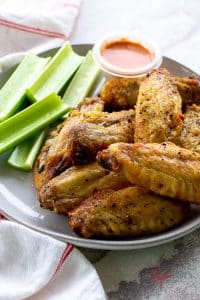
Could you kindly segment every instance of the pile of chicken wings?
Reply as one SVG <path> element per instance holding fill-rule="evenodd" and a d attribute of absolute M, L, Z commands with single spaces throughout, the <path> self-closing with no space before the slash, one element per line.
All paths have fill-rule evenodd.
<path fill-rule="evenodd" d="M 190 204 L 200 204 L 200 105 L 200 81 L 196 79 L 172 77 L 166 69 L 162 68 L 153 71 L 144 78 L 114 78 L 106 82 L 101 91 L 100 97 L 86 98 L 74 109 L 66 120 L 51 131 L 37 159 L 34 170 L 34 180 L 42 207 L 68 216 L 69 224 L 78 235 L 87 238 L 95 237 L 120 238 L 126 238 L 157 233 L 167 230 L 185 221 L 190 213 Z"/>

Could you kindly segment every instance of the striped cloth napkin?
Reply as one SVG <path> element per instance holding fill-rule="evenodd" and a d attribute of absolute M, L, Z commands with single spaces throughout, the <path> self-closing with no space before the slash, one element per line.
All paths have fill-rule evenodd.
<path fill-rule="evenodd" d="M 6 220 L 0 214 L 0 300 L 16 300 L 20 299 L 39 300 L 102 300 L 106 299 L 100 280 L 94 268 L 80 252 L 71 245 L 58 241 L 51 237 L 38 233 L 23 226 L 17 223 Z M 4 71 L 17 63 L 27 51 L 34 53 L 38 53 L 53 48 L 61 46 L 69 37 L 78 13 L 80 2 L 79 0 L 34 0 L 30 1 L 24 0 L 0 0 L 0 72 Z"/>
<path fill-rule="evenodd" d="M 79 11 L 80 1 L 82 0 L 34 0 L 30 1 L 24 0 L 17 1 L 15 0 L 0 0 L 0 39 L 1 43 L 0 48 L 0 72 L 4 71 L 11 66 L 17 64 L 24 55 L 25 52 L 30 51 L 37 54 L 46 50 L 61 46 L 69 37 L 72 30 Z"/>

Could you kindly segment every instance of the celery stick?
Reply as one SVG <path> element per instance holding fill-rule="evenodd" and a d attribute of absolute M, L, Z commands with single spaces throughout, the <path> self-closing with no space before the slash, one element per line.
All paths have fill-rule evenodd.
<path fill-rule="evenodd" d="M 89 51 L 86 56 L 77 72 L 70 83 L 63 97 L 64 102 L 65 102 L 72 107 L 76 106 L 83 98 L 87 96 L 92 86 L 100 72 L 100 70 L 93 58 L 92 55 L 91 51 Z"/>
<path fill-rule="evenodd" d="M 73 50 L 70 44 L 66 43 L 56 54 L 47 65 L 36 81 L 27 90 L 27 95 L 31 101 L 38 101 L 49 95 L 51 92 L 59 93 L 59 92 L 65 84 L 71 77 L 78 67 L 84 58 L 80 56 L 73 52 Z"/>
<path fill-rule="evenodd" d="M 41 72 L 42 68 L 46 65 L 50 58 L 41 58 L 35 55 L 31 54 L 27 54 L 23 59 L 19 65 L 8 80 L 0 90 L 0 122 L 6 119 L 16 112 L 16 111 L 22 103 L 25 97 L 26 92 L 26 88 L 32 84 L 35 80 L 35 77 Z"/>
<path fill-rule="evenodd" d="M 8 158 L 8 163 L 12 166 L 18 169 L 25 170 L 27 171 L 32 169 L 34 162 L 45 139 L 47 132 L 47 130 L 43 130 L 43 131 L 36 134 L 37 135 L 32 136 L 17 146 L 12 153 L 9 159 Z"/>
<path fill-rule="evenodd" d="M 23 141 L 41 129 L 45 128 L 49 124 L 56 120 L 70 109 L 54 92 L 42 100 L 30 106 L 24 110 L 13 116 L 0 124 L 0 154 L 15 146 Z"/>

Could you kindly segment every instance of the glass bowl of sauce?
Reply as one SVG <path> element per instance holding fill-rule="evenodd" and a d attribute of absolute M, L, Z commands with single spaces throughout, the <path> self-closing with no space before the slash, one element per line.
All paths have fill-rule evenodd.
<path fill-rule="evenodd" d="M 94 58 L 100 66 L 103 71 L 109 74 L 122 77 L 139 77 L 144 76 L 153 69 L 157 68 L 161 65 L 162 61 L 162 57 L 158 48 L 156 44 L 148 39 L 136 34 L 113 34 L 105 37 L 95 44 L 93 48 L 93 54 Z"/>

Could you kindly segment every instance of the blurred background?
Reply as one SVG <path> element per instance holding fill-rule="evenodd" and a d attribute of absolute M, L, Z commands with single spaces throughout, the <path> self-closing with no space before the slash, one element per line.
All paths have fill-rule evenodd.
<path fill-rule="evenodd" d="M 194 0 L 187 1 L 183 0 L 126 0 L 103 0 L 99 1 L 89 0 L 82 0 L 79 14 L 70 41 L 79 43 L 94 42 L 103 35 L 116 30 L 125 31 L 131 31 L 136 30 L 154 39 L 162 49 L 164 55 L 168 56 L 186 65 L 195 71 L 200 73 L 200 64 L 198 64 L 198 60 L 200 49 L 200 29 L 199 25 L 200 19 L 200 0 Z"/>

